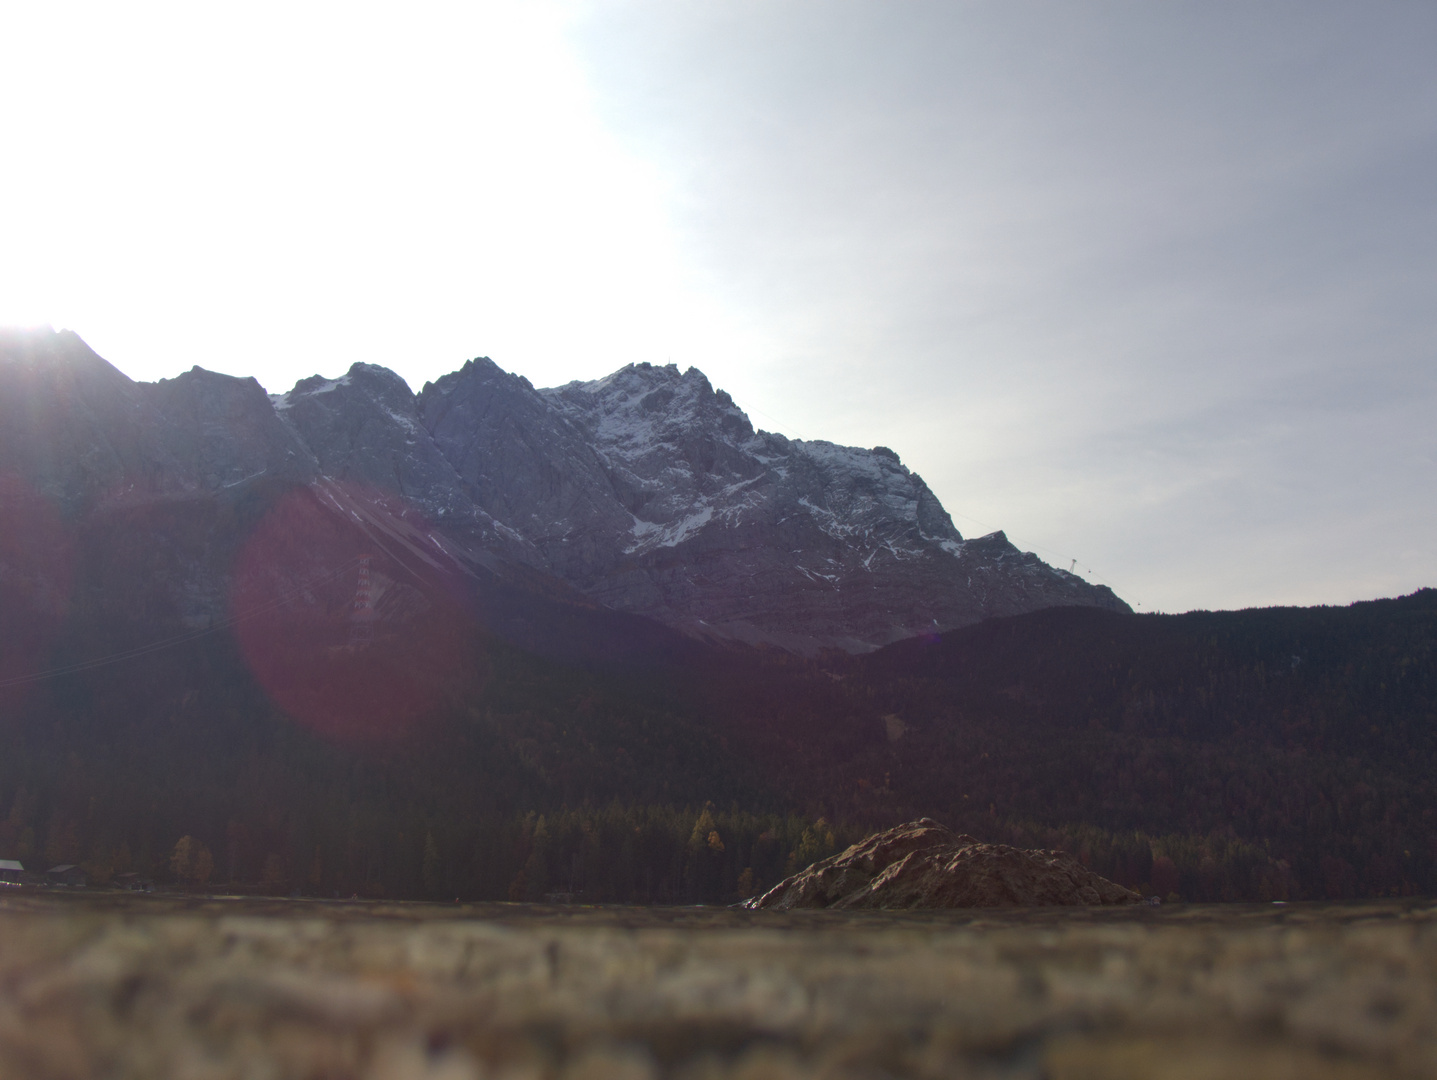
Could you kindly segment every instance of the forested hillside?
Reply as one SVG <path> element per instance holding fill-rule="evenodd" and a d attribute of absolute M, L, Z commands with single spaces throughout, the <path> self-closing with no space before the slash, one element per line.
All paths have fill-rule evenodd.
<path fill-rule="evenodd" d="M 760 683 L 734 679 L 726 711 L 742 725 L 753 761 L 792 762 L 808 793 L 841 820 L 893 818 L 924 811 L 975 834 L 1088 848 L 1101 871 L 1134 886 L 1149 879 L 1152 851 L 1181 865 L 1179 894 L 1214 899 L 1267 895 L 1331 897 L 1437 890 L 1437 785 L 1437 592 L 1428 589 L 1408 597 L 1335 608 L 1275 609 L 1162 616 L 1054 609 L 912 641 L 800 676 L 772 667 Z"/>
<path fill-rule="evenodd" d="M 1352 606 L 1159 616 L 1067 608 L 996 620 L 866 655 L 804 659 L 770 649 L 666 647 L 610 660 L 543 657 L 472 625 L 459 636 L 465 653 L 428 697 L 425 714 L 392 739 L 299 722 L 275 704 L 228 630 L 125 661 L 6 689 L 0 761 L 0 855 L 35 865 L 79 861 L 99 880 L 131 870 L 181 884 L 320 894 L 534 899 L 558 892 L 596 901 L 729 902 L 875 828 L 925 813 L 985 840 L 1065 847 L 1120 883 L 1190 899 L 1288 899 L 1437 892 L 1437 667 L 1437 591 Z M 70 635 L 49 657 L 70 664 L 107 645 L 103 634 Z"/>

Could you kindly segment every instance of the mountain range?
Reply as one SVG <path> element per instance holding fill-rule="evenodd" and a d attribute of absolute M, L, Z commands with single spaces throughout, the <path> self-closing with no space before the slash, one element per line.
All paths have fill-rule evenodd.
<path fill-rule="evenodd" d="M 200 630 L 236 616 L 236 566 L 246 565 L 271 579 L 270 599 L 308 584 L 365 553 L 372 564 L 372 617 L 381 625 L 428 608 L 434 590 L 414 587 L 426 574 L 447 576 L 450 588 L 544 597 L 544 602 L 637 615 L 696 638 L 769 645 L 810 655 L 828 647 L 855 652 L 1000 616 L 1067 604 L 1128 610 L 1113 593 L 1020 551 L 1001 532 L 966 540 L 926 484 L 887 447 L 855 448 L 763 432 L 698 370 L 633 364 L 601 379 L 544 390 L 480 357 L 415 393 L 389 369 L 360 363 L 338 378 L 306 377 L 284 394 L 267 394 L 257 382 L 196 368 L 158 383 L 134 383 L 69 331 L 12 331 L 0 336 L 0 470 L 69 523 L 90 522 L 119 544 L 149 549 L 145 582 L 94 581 L 96 604 L 109 594 L 130 611 Z M 325 595 L 336 619 L 350 612 L 353 573 Z M 270 538 L 274 563 L 257 568 L 245 555 L 257 532 Z"/>
<path fill-rule="evenodd" d="M 132 382 L 69 333 L 0 334 L 0 859 L 82 864 L 97 882 L 130 873 L 187 880 L 170 854 L 206 848 L 227 888 L 321 894 L 538 899 L 555 888 L 597 900 L 734 902 L 875 829 L 926 815 L 987 841 L 1067 850 L 1093 870 L 1128 887 L 1191 898 L 1261 900 L 1432 893 L 1437 883 L 1437 592 L 1335 608 L 1135 615 L 1113 596 L 1018 551 L 1000 534 L 965 540 L 928 489 L 891 451 L 791 440 L 759 431 L 698 372 L 635 365 L 600 380 L 541 391 L 479 359 L 414 394 L 396 374 L 367 364 L 269 396 L 255 381 L 196 370 L 152 384 Z"/>

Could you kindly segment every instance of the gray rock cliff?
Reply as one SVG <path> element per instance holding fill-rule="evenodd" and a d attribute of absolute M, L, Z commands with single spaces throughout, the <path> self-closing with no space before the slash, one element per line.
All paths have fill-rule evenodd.
<path fill-rule="evenodd" d="M 757 431 L 733 401 L 696 370 L 633 364 L 603 379 L 541 391 L 481 359 L 425 388 L 419 399 L 422 419 L 484 508 L 531 539 L 554 571 L 608 607 L 643 614 L 696 633 L 778 645 L 804 652 L 835 646 L 859 652 L 902 638 L 1047 606 L 1078 604 L 1125 607 L 1116 597 L 1013 547 L 1001 532 L 966 542 L 929 488 L 888 448 L 858 449 Z"/>
<path fill-rule="evenodd" d="M 382 367 L 357 363 L 341 378 L 307 377 L 285 394 L 267 395 L 256 382 L 196 369 L 147 385 L 131 381 L 69 332 L 7 331 L 0 335 L 0 472 L 16 476 L 72 518 L 108 508 L 178 502 L 191 508 L 186 542 L 167 542 L 172 565 L 154 571 L 189 624 L 201 625 L 223 607 L 225 564 L 240 543 L 249 493 L 299 487 L 398 559 L 489 571 L 536 588 L 659 621 L 693 635 L 774 645 L 808 654 L 830 646 L 858 652 L 914 635 L 1055 605 L 1127 607 L 1116 597 L 1015 548 L 1002 533 L 965 541 L 926 484 L 888 448 L 859 449 L 756 431 L 743 412 L 696 369 L 631 365 L 602 379 L 541 390 L 481 357 L 414 394 L 399 376 Z"/>

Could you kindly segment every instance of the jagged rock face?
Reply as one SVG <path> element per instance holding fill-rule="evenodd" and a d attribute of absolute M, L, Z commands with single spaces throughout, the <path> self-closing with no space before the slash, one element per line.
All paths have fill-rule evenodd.
<path fill-rule="evenodd" d="M 501 525 L 475 503 L 466 484 L 419 419 L 416 397 L 401 377 L 386 368 L 361 363 L 353 365 L 347 374 L 335 380 L 314 376 L 300 381 L 289 393 L 272 396 L 273 410 L 314 455 L 320 474 L 352 490 L 396 495 L 414 507 L 428 522 L 447 533 L 473 558 L 485 551 L 495 551 L 526 564 L 541 565 L 544 561 L 522 535 Z"/>
<path fill-rule="evenodd" d="M 740 409 L 697 370 L 634 364 L 600 380 L 541 391 L 481 359 L 425 388 L 419 399 L 422 420 L 486 509 L 533 541 L 555 571 L 610 608 L 644 614 L 692 631 L 810 651 L 830 645 L 859 651 L 910 636 L 1053 605 L 1082 604 L 1125 608 L 1116 597 L 1019 551 L 1001 533 L 965 542 L 930 489 L 887 448 L 857 449 L 756 431 Z"/>
<path fill-rule="evenodd" d="M 1126 608 L 1116 597 L 1015 549 L 1001 533 L 965 541 L 928 487 L 887 448 L 857 449 L 756 431 L 734 402 L 696 370 L 633 364 L 601 380 L 542 390 L 480 358 L 415 394 L 388 369 L 357 363 L 341 379 L 307 378 L 285 394 L 268 396 L 256 382 L 194 369 L 172 380 L 137 385 L 96 355 L 73 333 L 10 333 L 0 337 L 0 472 L 13 473 L 72 516 L 102 507 L 178 499 L 234 505 L 266 484 L 307 486 L 331 511 L 357 523 L 397 558 L 484 568 L 560 595 L 575 588 L 600 606 L 652 618 L 697 635 L 774 644 L 810 654 L 826 646 L 861 651 L 920 633 L 949 629 L 988 617 L 1068 603 Z M 204 572 L 184 568 L 177 603 L 191 624 L 203 625 L 206 608 L 222 604 L 224 560 L 239 541 L 211 535 L 194 541 Z"/>
<path fill-rule="evenodd" d="M 122 477 L 141 458 L 139 443 L 144 417 L 135 384 L 70 336 L 7 332 L 0 336 L 0 470 L 22 477 L 39 492 L 67 510 L 92 499 Z"/>
<path fill-rule="evenodd" d="M 436 446 L 457 471 L 480 508 L 521 535 L 537 549 L 547 567 L 564 579 L 582 584 L 612 560 L 617 540 L 629 524 L 594 448 L 525 379 L 504 372 L 484 357 L 424 388 L 419 398 L 419 413 Z"/>
<path fill-rule="evenodd" d="M 238 379 L 196 367 L 178 377 L 153 384 L 136 384 L 141 396 L 160 420 L 156 429 L 165 457 L 186 481 L 186 491 L 211 492 L 263 477 L 306 483 L 316 478 L 317 464 L 308 448 L 280 421 L 261 385 L 253 378 Z"/>
<path fill-rule="evenodd" d="M 138 385 L 98 356 L 73 333 L 44 334 L 8 332 L 0 336 L 0 469 L 17 474 L 69 513 L 151 498 L 211 494 L 263 476 L 306 483 L 318 476 L 317 464 L 306 447 L 279 418 L 255 379 L 239 379 L 195 368 L 177 378 Z"/>
<path fill-rule="evenodd" d="M 1105 905 L 1139 903 L 1141 896 L 1090 871 L 1071 856 L 1055 850 L 1028 850 L 980 842 L 925 818 L 877 834 L 790 877 L 761 896 L 747 901 L 744 907 L 786 910 L 795 908 L 890 909 Z"/>

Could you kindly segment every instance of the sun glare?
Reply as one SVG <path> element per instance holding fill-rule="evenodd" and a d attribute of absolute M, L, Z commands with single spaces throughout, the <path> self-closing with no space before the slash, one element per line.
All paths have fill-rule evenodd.
<path fill-rule="evenodd" d="M 565 42 L 565 13 L 548 3 L 431 6 L 396 21 L 376 6 L 263 5 L 234 8 L 74 6 L 9 9 L 0 21 L 12 48 L 0 77 L 0 132 L 11 158 L 0 174 L 0 230 L 7 256 L 0 268 L 0 321 L 67 325 L 135 378 L 170 376 L 194 364 L 258 378 L 274 391 L 315 370 L 335 372 L 357 359 L 386 364 L 418 385 L 479 352 L 490 352 L 541 381 L 556 381 L 674 352 L 675 335 L 694 334 L 698 303 L 683 286 L 668 222 L 663 178 L 618 147 L 594 115 L 584 77 Z"/>

